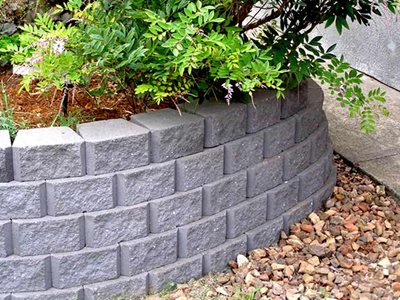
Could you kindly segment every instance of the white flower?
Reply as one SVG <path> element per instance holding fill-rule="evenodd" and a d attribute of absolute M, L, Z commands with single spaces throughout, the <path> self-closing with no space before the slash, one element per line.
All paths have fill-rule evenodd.
<path fill-rule="evenodd" d="M 222 87 L 227 90 L 227 94 L 226 94 L 225 98 L 229 106 L 231 99 L 232 101 L 232 96 L 234 91 L 233 88 L 232 84 L 225 85 L 227 84 L 225 83 L 221 85 L 223 86 Z"/>
<path fill-rule="evenodd" d="M 58 39 L 56 40 L 55 40 L 52 46 L 52 50 L 55 55 L 57 56 L 62 54 L 65 50 L 65 39 Z"/>

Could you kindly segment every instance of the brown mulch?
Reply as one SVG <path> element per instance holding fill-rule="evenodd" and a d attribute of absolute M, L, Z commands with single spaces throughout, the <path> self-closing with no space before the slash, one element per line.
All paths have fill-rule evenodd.
<path fill-rule="evenodd" d="M 289 235 L 282 233 L 278 245 L 251 251 L 248 257 L 240 255 L 237 260 L 229 263 L 231 268 L 230 273 L 213 274 L 196 281 L 181 285 L 173 292 L 150 296 L 147 300 L 168 299 L 239 299 L 270 299 L 277 300 L 338 299 L 342 300 L 359 299 L 363 300 L 376 299 L 400 299 L 400 204 L 385 192 L 385 187 L 375 183 L 367 176 L 347 165 L 339 156 L 335 156 L 338 169 L 338 180 L 333 194 L 324 211 L 312 214 L 306 219 L 292 226 Z"/>

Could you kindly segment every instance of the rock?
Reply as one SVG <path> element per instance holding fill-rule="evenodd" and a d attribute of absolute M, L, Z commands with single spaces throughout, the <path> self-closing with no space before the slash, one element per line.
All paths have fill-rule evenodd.
<path fill-rule="evenodd" d="M 243 255 L 239 254 L 237 257 L 237 260 L 238 268 L 246 267 L 247 266 L 249 262 L 248 258 Z"/>
<path fill-rule="evenodd" d="M 358 231 L 358 227 L 355 225 L 351 223 L 346 223 L 345 225 L 344 223 L 344 227 L 350 232 L 353 232 Z"/>
<path fill-rule="evenodd" d="M 392 289 L 397 292 L 398 291 L 400 291 L 400 282 L 394 282 L 392 285 Z"/>
<path fill-rule="evenodd" d="M 320 218 L 317 214 L 313 212 L 313 214 L 312 212 L 309 216 L 309 218 L 314 225 L 318 223 L 319 221 L 320 223 Z"/>
<path fill-rule="evenodd" d="M 273 281 L 272 286 L 271 292 L 275 295 L 279 296 L 284 294 L 284 290 L 282 286 L 275 282 L 274 283 Z"/>
<path fill-rule="evenodd" d="M 310 233 L 314 231 L 314 227 L 312 225 L 308 224 L 301 224 L 300 226 L 301 230 L 303 230 L 305 232 Z"/>
<path fill-rule="evenodd" d="M 256 249 L 250 252 L 251 257 L 257 260 L 258 260 L 267 256 L 267 253 L 265 249 Z"/>
<path fill-rule="evenodd" d="M 315 273 L 315 269 L 314 266 L 309 263 L 305 261 L 302 261 L 300 264 L 299 273 L 308 274 L 313 274 Z"/>
<path fill-rule="evenodd" d="M 284 264 L 272 263 L 271 266 L 272 269 L 275 270 L 283 270 L 285 269 L 285 265 Z"/>
<path fill-rule="evenodd" d="M 313 276 L 312 276 L 308 274 L 304 274 L 302 278 L 305 283 L 307 284 L 313 282 L 314 279 Z"/>
<path fill-rule="evenodd" d="M 343 256 L 343 255 L 339 253 L 338 252 L 336 256 L 340 266 L 344 268 L 349 269 L 353 266 L 353 262 L 349 259 Z"/>
<path fill-rule="evenodd" d="M 316 256 L 314 256 L 308 260 L 308 263 L 314 266 L 318 266 L 320 263 L 320 261 L 318 257 Z"/>
<path fill-rule="evenodd" d="M 308 248 L 309 253 L 313 255 L 313 256 L 317 256 L 321 258 L 328 256 L 330 252 L 330 250 L 325 247 L 318 245 L 309 245 Z"/>
<path fill-rule="evenodd" d="M 223 287 L 217 287 L 216 290 L 217 293 L 225 296 L 230 296 L 230 292 L 229 294 Z"/>
<path fill-rule="evenodd" d="M 378 265 L 384 268 L 388 268 L 392 266 L 392 264 L 388 258 L 386 257 L 382 259 L 378 262 Z"/>
<path fill-rule="evenodd" d="M 12 35 L 17 32 L 17 26 L 15 24 L 11 23 L 3 23 L 5 24 L 0 24 L 0 35 Z"/>

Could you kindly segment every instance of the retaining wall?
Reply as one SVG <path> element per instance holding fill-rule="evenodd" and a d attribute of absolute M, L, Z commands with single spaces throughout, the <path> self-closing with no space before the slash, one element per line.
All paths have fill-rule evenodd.
<path fill-rule="evenodd" d="M 278 101 L 268 92 L 257 93 L 254 100 L 256 106 L 241 104 L 209 103 L 196 109 L 190 106 L 181 118 L 175 110 L 165 109 L 133 116 L 131 122 L 120 120 L 102 121 L 79 125 L 77 134 L 68 128 L 53 128 L 20 130 L 12 146 L 6 133 L 0 132 L 0 244 L 0 299 L 109 299 L 120 296 L 130 300 L 161 289 L 171 282 L 183 282 L 207 273 L 224 269 L 227 262 L 238 254 L 276 242 L 282 230 L 287 230 L 290 224 L 306 216 L 330 196 L 336 177 L 328 135 L 327 122 L 322 109 L 323 92 L 315 83 L 310 81 L 307 89 L 303 88 L 283 101 Z"/>

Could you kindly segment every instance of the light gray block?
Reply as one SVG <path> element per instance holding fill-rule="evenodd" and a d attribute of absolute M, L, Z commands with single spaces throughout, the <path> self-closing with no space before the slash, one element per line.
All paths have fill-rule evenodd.
<path fill-rule="evenodd" d="M 286 212 L 283 216 L 284 226 L 284 230 L 287 234 L 289 232 L 290 226 L 308 217 L 308 216 L 313 210 L 313 200 L 311 197 L 304 200 L 299 203 L 294 207 Z"/>
<path fill-rule="evenodd" d="M 303 201 L 321 188 L 324 184 L 326 176 L 327 158 L 325 155 L 316 162 L 304 171 L 298 175 L 299 179 L 299 201 Z"/>
<path fill-rule="evenodd" d="M 18 132 L 13 145 L 13 167 L 15 180 L 20 181 L 30 181 L 48 179 L 83 176 L 85 172 L 84 142 L 82 138 L 71 129 L 67 127 L 51 127 L 47 128 L 43 128 L 25 129 Z"/>
<path fill-rule="evenodd" d="M 178 159 L 176 162 L 176 191 L 185 191 L 197 188 L 207 183 L 213 182 L 219 179 L 223 176 L 224 158 L 224 150 L 223 146 L 212 148 L 213 149 L 208 149 L 200 153 Z"/>
<path fill-rule="evenodd" d="M 37 219 L 19 220 L 13 220 L 12 223 L 13 239 L 14 253 L 20 256 L 31 256 L 63 252 L 76 251 L 81 249 L 85 246 L 84 229 L 84 220 L 83 215 L 71 215 L 73 216 L 55 217 L 46 217 Z"/>
<path fill-rule="evenodd" d="M 204 119 L 196 115 L 185 113 L 181 115 L 177 111 L 170 109 L 163 109 L 131 116 L 133 122 L 149 129 L 151 133 L 150 146 L 151 162 L 163 162 L 203 151 L 204 139 Z"/>
<path fill-rule="evenodd" d="M 268 90 L 261 90 L 253 93 L 253 102 L 247 104 L 247 133 L 254 133 L 260 130 L 268 127 L 280 121 L 281 111 L 281 101 L 276 98 L 276 91 Z"/>
<path fill-rule="evenodd" d="M 0 130 L 0 182 L 8 182 L 12 180 L 13 178 L 12 153 L 11 142 L 9 134 L 10 133 L 6 130 Z"/>
<path fill-rule="evenodd" d="M 134 300 L 146 295 L 147 289 L 147 273 L 132 277 L 125 277 L 123 276 L 115 280 L 108 281 L 84 286 L 85 300 L 118 300 L 116 299 L 125 300 Z"/>
<path fill-rule="evenodd" d="M 179 228 L 178 233 L 179 247 L 178 252 L 180 258 L 190 257 L 215 247 L 223 243 L 226 238 L 226 211 L 213 216 L 204 218 L 198 221 Z"/>
<path fill-rule="evenodd" d="M 281 215 L 275 219 L 271 220 L 260 226 L 246 233 L 247 237 L 247 252 L 261 247 L 268 247 L 275 243 L 279 240 L 281 231 L 283 230 L 283 219 Z"/>
<path fill-rule="evenodd" d="M 267 192 L 268 196 L 267 213 L 267 219 L 270 220 L 274 219 L 280 216 L 285 212 L 296 205 L 298 202 L 299 178 L 295 178 L 290 181 L 283 183 L 277 187 Z"/>
<path fill-rule="evenodd" d="M 285 119 L 295 114 L 307 106 L 308 90 L 308 81 L 303 81 L 298 87 L 292 90 L 285 92 L 285 99 L 282 99 L 281 110 L 281 119 Z"/>
<path fill-rule="evenodd" d="M 292 118 L 285 119 L 274 125 L 265 129 L 264 132 L 264 158 L 270 158 L 280 154 L 287 149 L 291 147 L 295 144 L 295 128 L 296 122 L 294 117 L 290 117 Z"/>
<path fill-rule="evenodd" d="M 46 291 L 41 292 L 37 292 L 19 293 L 12 294 L 12 300 L 84 300 L 84 295 L 82 286 L 77 288 L 65 289 L 61 290 L 52 288 Z"/>
<path fill-rule="evenodd" d="M 87 212 L 110 209 L 114 207 L 115 199 L 113 189 L 113 175 L 103 175 L 99 176 L 87 176 L 76 178 L 59 179 L 46 181 L 47 199 L 47 206 L 48 214 L 54 216 L 66 215 Z"/>
<path fill-rule="evenodd" d="M 119 250 L 119 246 L 113 246 L 97 249 L 86 248 L 80 251 L 60 254 L 52 254 L 51 259 L 51 270 L 53 287 L 62 289 L 114 279 L 120 275 L 119 268 L 120 263 Z"/>
<path fill-rule="evenodd" d="M 149 130 L 137 125 L 123 119 L 115 119 L 113 120 L 107 120 L 99 121 L 78 125 L 77 129 L 78 133 L 85 140 L 86 146 L 86 166 L 87 174 L 95 175 L 130 169 L 149 164 Z"/>
<path fill-rule="evenodd" d="M 12 254 L 13 250 L 12 249 L 12 236 L 11 221 L 0 221 L 0 258 L 2 257 L 6 257 Z"/>
<path fill-rule="evenodd" d="M 45 186 L 45 182 L 32 182 L 20 183 L 15 181 L 8 183 L 0 183 L 0 219 L 29 218 L 38 218 L 44 216 L 46 213 Z"/>
<path fill-rule="evenodd" d="M 203 190 L 203 215 L 208 216 L 215 214 L 223 210 L 236 205 L 246 199 L 246 171 L 241 171 L 231 175 L 227 175 L 218 181 L 208 184 L 204 185 Z"/>
<path fill-rule="evenodd" d="M 325 202 L 329 199 L 333 192 L 333 190 L 336 184 L 337 175 L 336 172 L 336 166 L 332 166 L 331 172 L 327 181 L 321 189 L 315 193 L 310 197 L 313 201 L 313 209 L 314 211 L 318 211 L 322 209 Z"/>
<path fill-rule="evenodd" d="M 0 294 L 0 300 L 11 300 L 11 294 Z"/>
<path fill-rule="evenodd" d="M 276 156 L 270 159 L 266 159 L 262 162 L 247 169 L 247 197 L 253 197 L 258 195 L 268 190 L 273 188 L 282 183 L 283 179 L 283 156 Z"/>
<path fill-rule="evenodd" d="M 312 163 L 318 160 L 323 154 L 327 148 L 329 136 L 328 129 L 328 124 L 324 123 L 314 132 L 310 138 L 311 140 L 312 145 L 311 162 Z"/>
<path fill-rule="evenodd" d="M 284 180 L 288 180 L 299 174 L 299 173 L 303 171 L 310 165 L 311 159 L 311 141 L 308 139 L 300 143 L 287 150 L 283 153 L 284 159 Z"/>
<path fill-rule="evenodd" d="M 127 276 L 131 276 L 146 272 L 150 270 L 174 263 L 177 259 L 178 254 L 177 251 L 178 247 L 177 230 L 170 231 L 159 234 L 154 234 L 142 239 L 121 243 L 121 274 Z"/>
<path fill-rule="evenodd" d="M 243 138 L 225 144 L 224 174 L 231 174 L 244 169 L 248 167 L 258 163 L 262 161 L 263 157 L 263 132 L 259 132 L 254 134 L 250 134 Z"/>
<path fill-rule="evenodd" d="M 244 233 L 261 225 L 266 222 L 267 216 L 267 194 L 265 193 L 253 198 L 249 199 L 242 203 L 234 207 L 227 210 L 227 238 L 235 238 Z"/>
<path fill-rule="evenodd" d="M 157 164 L 151 164 L 151 165 L 129 171 L 121 172 L 117 174 L 118 205 L 129 206 L 134 205 L 173 194 L 175 191 L 175 161 L 168 162 Z"/>
<path fill-rule="evenodd" d="M 194 257 L 183 259 L 178 260 L 176 263 L 154 270 L 149 273 L 149 292 L 154 293 L 162 290 L 173 284 L 178 283 L 183 283 L 187 282 L 192 279 L 196 279 L 202 277 L 202 257 L 203 256 L 199 255 Z"/>
<path fill-rule="evenodd" d="M 157 200 L 151 201 L 149 205 L 150 207 L 150 231 L 153 233 L 157 233 L 167 231 L 196 221 L 200 219 L 202 215 L 202 189 L 199 188 L 188 192 L 177 193 L 171 196 Z"/>
<path fill-rule="evenodd" d="M 236 260 L 237 255 L 241 254 L 245 255 L 247 251 L 247 235 L 242 235 L 237 238 L 233 239 L 228 239 L 225 243 L 210 250 L 203 254 L 203 275 L 212 272 L 221 272 L 227 269 L 229 260 Z"/>
<path fill-rule="evenodd" d="M 94 212 L 85 214 L 86 246 L 96 248 L 114 245 L 123 241 L 127 241 L 147 236 L 149 231 L 148 224 L 148 205 L 146 203 L 131 207 L 117 207 L 113 209 L 101 212 Z"/>
<path fill-rule="evenodd" d="M 50 258 L 49 256 L 39 256 L 23 258 L 12 256 L 14 257 L 0 258 L 0 293 L 21 292 L 26 292 L 43 291 L 48 289 L 51 287 Z"/>
<path fill-rule="evenodd" d="M 296 123 L 296 144 L 304 140 L 309 137 L 312 133 L 316 131 L 322 123 L 326 123 L 326 119 L 325 114 L 322 109 L 316 109 L 313 107 L 309 107 L 303 110 L 295 115 Z"/>

